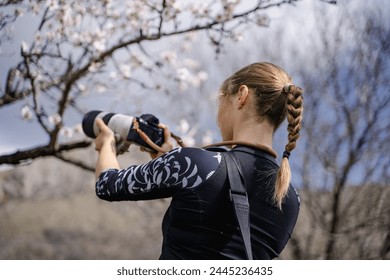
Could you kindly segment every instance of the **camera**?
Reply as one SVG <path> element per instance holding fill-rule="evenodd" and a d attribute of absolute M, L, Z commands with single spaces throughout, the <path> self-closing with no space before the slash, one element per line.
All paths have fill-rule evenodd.
<path fill-rule="evenodd" d="M 158 152 L 150 146 L 141 136 L 139 131 L 147 135 L 157 146 L 161 146 L 164 142 L 164 133 L 163 129 L 159 127 L 159 121 L 153 114 L 144 114 L 138 117 L 128 116 L 128 115 L 112 113 L 103 111 L 93 110 L 85 114 L 82 121 L 82 129 L 87 136 L 95 139 L 99 132 L 99 130 L 95 122 L 95 118 L 101 118 L 106 125 L 117 135 L 119 135 L 120 139 L 129 142 L 134 143 L 145 148 L 147 150 L 153 152 Z"/>

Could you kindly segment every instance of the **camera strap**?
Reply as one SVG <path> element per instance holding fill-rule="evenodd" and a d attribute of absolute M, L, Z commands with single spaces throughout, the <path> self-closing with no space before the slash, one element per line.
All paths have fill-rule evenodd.
<path fill-rule="evenodd" d="M 145 132 L 141 130 L 138 120 L 135 117 L 133 120 L 133 128 L 148 145 L 157 152 L 164 153 L 168 152 L 168 151 L 162 148 L 153 142 L 150 138 Z M 179 145 L 183 147 L 185 145 L 184 144 L 181 138 L 173 133 L 171 132 L 170 131 L 170 135 L 178 144 Z M 158 126 L 165 130 L 169 128 L 162 126 Z"/>
<path fill-rule="evenodd" d="M 226 165 L 230 189 L 229 190 L 229 195 L 234 207 L 234 211 L 237 223 L 238 223 L 241 235 L 244 243 L 246 255 L 248 260 L 253 260 L 252 250 L 251 243 L 250 226 L 249 215 L 249 203 L 241 168 L 241 166 L 234 153 L 232 152 L 224 152 L 226 153 L 221 153 L 224 157 Z"/>

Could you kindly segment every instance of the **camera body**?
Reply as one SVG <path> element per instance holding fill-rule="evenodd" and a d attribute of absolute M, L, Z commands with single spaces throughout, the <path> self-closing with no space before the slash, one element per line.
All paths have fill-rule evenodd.
<path fill-rule="evenodd" d="M 153 114 L 144 114 L 139 117 L 135 117 L 122 114 L 119 114 L 96 110 L 92 110 L 85 114 L 82 121 L 82 127 L 85 134 L 91 138 L 96 138 L 99 132 L 99 130 L 95 122 L 95 118 L 101 118 L 103 121 L 114 133 L 119 135 L 122 140 L 133 143 L 143 147 L 149 151 L 156 152 L 151 146 L 147 144 L 144 140 L 134 128 L 134 120 L 137 121 L 139 129 L 143 131 L 156 145 L 161 146 L 164 142 L 164 132 L 162 128 L 158 127 L 159 121 Z"/>

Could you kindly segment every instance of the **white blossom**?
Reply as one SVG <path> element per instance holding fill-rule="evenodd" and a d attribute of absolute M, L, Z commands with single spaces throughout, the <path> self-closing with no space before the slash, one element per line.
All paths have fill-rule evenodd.
<path fill-rule="evenodd" d="M 105 39 L 102 39 L 94 41 L 93 46 L 98 52 L 102 52 L 105 51 L 106 48 L 105 44 L 105 42 L 106 44 Z"/>
<path fill-rule="evenodd" d="M 116 79 L 117 77 L 118 76 L 116 71 L 111 71 L 109 75 L 110 78 L 112 79 Z"/>
<path fill-rule="evenodd" d="M 87 32 L 82 32 L 80 35 L 81 40 L 86 43 L 91 43 L 93 41 L 93 37 L 90 31 L 85 31 Z"/>
<path fill-rule="evenodd" d="M 80 25 L 82 22 L 83 18 L 82 14 L 76 14 L 74 18 L 74 26 L 76 26 L 76 27 Z"/>
<path fill-rule="evenodd" d="M 74 130 L 72 128 L 68 127 L 62 127 L 60 131 L 60 134 L 66 137 L 67 138 L 72 138 L 73 136 Z"/>
<path fill-rule="evenodd" d="M 201 85 L 201 80 L 196 76 L 191 76 L 191 78 L 189 80 L 192 86 L 196 88 L 199 88 Z"/>
<path fill-rule="evenodd" d="M 83 17 L 83 15 L 84 17 L 87 11 L 86 7 L 82 4 L 77 4 L 73 6 L 73 10 L 81 16 Z M 75 2 L 78 3 L 80 2 Z"/>
<path fill-rule="evenodd" d="M 174 51 L 168 50 L 170 51 L 165 51 L 160 54 L 162 55 L 160 55 L 163 60 L 168 63 L 173 65 L 176 64 L 177 55 L 176 54 Z"/>
<path fill-rule="evenodd" d="M 72 14 L 72 10 L 70 6 L 66 4 L 62 4 L 58 12 L 56 14 L 56 18 L 60 24 L 61 23 L 64 26 L 74 26 L 74 18 Z"/>
<path fill-rule="evenodd" d="M 202 145 L 204 146 L 212 144 L 213 142 L 212 132 L 209 129 L 204 136 L 202 138 Z"/>
<path fill-rule="evenodd" d="M 21 110 L 21 117 L 25 120 L 31 120 L 33 115 L 31 110 L 28 105 L 24 105 Z"/>
<path fill-rule="evenodd" d="M 29 45 L 24 41 L 22 41 L 21 44 L 21 48 L 23 53 L 28 53 L 29 49 Z"/>
<path fill-rule="evenodd" d="M 77 84 L 77 87 L 81 93 L 81 94 L 85 94 L 87 91 L 87 87 L 83 84 Z"/>
<path fill-rule="evenodd" d="M 240 3 L 242 1 L 240 0 L 224 0 L 223 2 L 228 5 L 236 5 Z"/>
<path fill-rule="evenodd" d="M 208 78 L 208 73 L 205 71 L 199 71 L 197 75 L 198 75 L 198 78 L 201 79 L 199 80 L 203 82 L 207 80 Z"/>
<path fill-rule="evenodd" d="M 58 1 L 56 0 L 48 0 L 46 3 L 46 8 L 47 6 L 50 10 L 54 10 L 58 8 L 59 7 L 58 5 Z"/>
<path fill-rule="evenodd" d="M 70 36 L 70 40 L 73 44 L 77 45 L 81 45 L 81 44 L 83 40 L 83 39 L 80 34 L 80 33 L 75 32 L 71 32 Z"/>
<path fill-rule="evenodd" d="M 269 26 L 269 24 L 270 20 L 268 16 L 264 14 L 259 14 L 256 19 L 256 24 L 259 26 Z"/>
<path fill-rule="evenodd" d="M 122 72 L 123 77 L 127 79 L 131 77 L 131 69 L 129 65 L 121 65 L 120 68 L 121 74 Z"/>
<path fill-rule="evenodd" d="M 51 124 L 56 125 L 60 124 L 62 120 L 61 116 L 57 114 L 54 114 L 48 117 L 48 122 Z"/>
<path fill-rule="evenodd" d="M 100 83 L 95 86 L 97 93 L 104 93 L 107 89 L 107 87 L 103 84 Z"/>
<path fill-rule="evenodd" d="M 43 37 L 42 36 L 40 32 L 39 31 L 35 34 L 34 39 L 36 43 L 38 43 L 42 42 Z"/>
<path fill-rule="evenodd" d="M 61 28 L 59 28 L 57 29 L 52 31 L 48 31 L 46 34 L 46 36 L 47 40 L 51 42 L 54 41 L 59 40 L 57 39 L 61 38 L 62 31 Z"/>
<path fill-rule="evenodd" d="M 190 125 L 186 119 L 181 119 L 180 124 L 178 130 L 181 136 L 184 143 L 189 146 L 193 146 L 195 145 L 195 141 L 194 137 L 198 130 L 196 126 L 192 127 L 190 127 Z"/>
<path fill-rule="evenodd" d="M 188 69 L 183 67 L 178 69 L 177 70 L 177 77 L 182 81 L 188 81 L 189 78 L 191 74 L 190 73 Z"/>
<path fill-rule="evenodd" d="M 91 73 L 94 73 L 98 71 L 101 66 L 101 63 L 91 63 L 91 64 L 88 69 Z"/>
<path fill-rule="evenodd" d="M 114 31 L 115 30 L 115 26 L 114 25 L 111 21 L 107 23 L 105 27 L 105 29 L 109 31 L 110 32 Z"/>
<path fill-rule="evenodd" d="M 24 10 L 22 10 L 22 9 L 18 7 L 19 8 L 16 8 L 14 12 L 16 17 L 22 17 L 24 14 Z"/>
<path fill-rule="evenodd" d="M 210 15 L 210 8 L 208 7 L 209 3 L 202 1 L 198 1 L 200 2 L 193 3 L 189 5 L 188 10 L 196 17 L 200 18 L 207 17 Z"/>
<path fill-rule="evenodd" d="M 236 42 L 240 42 L 244 40 L 244 34 L 242 33 L 236 33 L 232 34 L 232 39 Z"/>
<path fill-rule="evenodd" d="M 116 20 L 120 19 L 121 15 L 121 13 L 116 9 L 110 8 L 112 9 L 109 9 L 107 13 L 107 17 L 111 18 L 115 20 Z"/>
<path fill-rule="evenodd" d="M 196 142 L 195 144 L 195 140 L 194 137 L 187 135 L 186 135 L 182 137 L 182 139 L 186 146 L 195 146 Z"/>
<path fill-rule="evenodd" d="M 37 3 L 38 2 L 33 2 L 31 6 L 31 11 L 32 9 L 33 13 L 37 15 L 40 11 L 40 7 L 39 2 Z"/>
<path fill-rule="evenodd" d="M 78 124 L 76 124 L 73 128 L 73 132 L 76 134 L 83 134 L 82 124 L 80 123 Z"/>
<path fill-rule="evenodd" d="M 179 130 L 181 134 L 184 134 L 188 132 L 189 128 L 189 124 L 187 120 L 183 119 L 180 120 L 180 125 Z"/>
<path fill-rule="evenodd" d="M 183 60 L 183 65 L 191 69 L 194 69 L 199 67 L 199 63 L 193 59 L 187 58 Z"/>

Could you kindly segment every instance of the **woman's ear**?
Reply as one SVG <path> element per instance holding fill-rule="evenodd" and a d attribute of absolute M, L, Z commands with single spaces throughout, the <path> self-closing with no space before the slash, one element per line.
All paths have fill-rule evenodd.
<path fill-rule="evenodd" d="M 241 85 L 239 88 L 237 96 L 237 101 L 238 109 L 240 109 L 245 105 L 248 100 L 249 92 L 249 88 L 245 85 Z"/>

